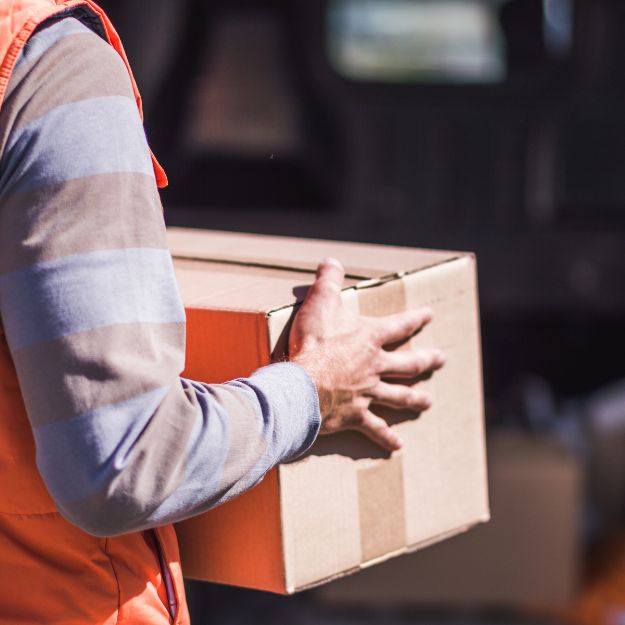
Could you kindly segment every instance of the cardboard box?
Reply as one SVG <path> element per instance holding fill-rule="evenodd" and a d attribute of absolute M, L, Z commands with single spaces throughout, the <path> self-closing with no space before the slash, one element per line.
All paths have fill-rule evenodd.
<path fill-rule="evenodd" d="M 488 461 L 492 519 L 490 523 L 425 551 L 389 562 L 315 591 L 316 598 L 326 604 L 345 607 L 424 606 L 488 607 L 565 606 L 577 593 L 580 575 L 581 553 L 580 521 L 583 492 L 581 461 L 551 440 L 520 433 L 504 433 L 488 436 Z"/>
<path fill-rule="evenodd" d="M 186 376 L 209 382 L 220 382 L 246 375 L 284 353 L 290 319 L 312 281 L 318 260 L 330 255 L 342 260 L 347 270 L 344 304 L 363 314 L 375 316 L 427 305 L 434 309 L 435 321 L 403 347 L 441 347 L 449 359 L 444 369 L 422 384 L 433 394 L 435 406 L 417 419 L 393 410 L 385 412 L 404 441 L 404 448 L 390 457 L 357 432 L 320 437 L 306 457 L 272 470 L 258 486 L 235 500 L 177 526 L 183 567 L 187 577 L 289 594 L 307 588 L 449 537 L 489 518 L 483 421 L 480 347 L 475 262 L 471 254 L 175 229 L 169 230 L 169 239 L 188 323 Z"/>

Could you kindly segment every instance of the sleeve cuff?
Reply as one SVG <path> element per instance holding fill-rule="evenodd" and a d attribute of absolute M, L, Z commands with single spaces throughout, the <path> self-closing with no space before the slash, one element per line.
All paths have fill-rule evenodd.
<path fill-rule="evenodd" d="M 305 369 L 296 363 L 286 362 L 269 365 L 258 370 L 246 381 L 262 395 L 267 403 L 267 412 L 271 413 L 274 423 L 274 440 L 275 450 L 280 457 L 280 462 L 292 459 L 306 452 L 314 442 L 320 429 L 321 419 L 317 389 L 315 384 Z"/>

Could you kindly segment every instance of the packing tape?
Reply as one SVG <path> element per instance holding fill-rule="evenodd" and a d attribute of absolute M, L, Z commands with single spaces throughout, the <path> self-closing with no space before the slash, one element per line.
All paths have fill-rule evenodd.
<path fill-rule="evenodd" d="M 358 493 L 362 557 L 363 563 L 401 549 L 406 546 L 406 530 L 404 492 L 403 465 L 401 454 L 397 454 L 388 459 L 382 459 L 362 461 L 363 465 L 357 469 Z"/>
<path fill-rule="evenodd" d="M 359 460 L 357 472 L 362 555 L 362 561 L 366 562 L 404 548 L 406 544 L 406 529 L 403 463 L 401 453 L 397 453 L 389 458 Z M 378 317 L 400 312 L 406 309 L 407 301 L 404 280 L 398 279 L 372 288 L 357 289 L 359 314 L 372 317 Z M 397 349 L 411 349 L 408 341 Z"/>
<path fill-rule="evenodd" d="M 376 284 L 374 288 L 357 288 L 359 308 L 361 314 L 365 316 L 378 317 L 402 311 L 406 309 L 407 302 L 404 279 L 396 279 L 380 284 Z"/>
<path fill-rule="evenodd" d="M 366 288 L 356 289 L 358 296 L 358 306 L 360 314 L 369 317 L 380 317 L 404 311 L 407 307 L 407 299 L 405 285 L 403 279 L 397 279 L 377 285 L 375 288 Z M 409 341 L 397 347 L 397 349 L 410 349 Z"/>

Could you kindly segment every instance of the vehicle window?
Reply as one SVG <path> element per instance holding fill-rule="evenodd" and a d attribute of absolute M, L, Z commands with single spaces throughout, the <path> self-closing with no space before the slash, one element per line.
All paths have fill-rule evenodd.
<path fill-rule="evenodd" d="M 532 61 L 536 65 L 566 57 L 570 51 L 573 33 L 573 0 L 331 0 L 327 20 L 327 41 L 329 58 L 336 71 L 350 79 L 360 81 L 436 83 L 496 83 L 506 80 L 516 69 L 515 58 Z M 519 44 L 531 48 L 530 53 L 517 54 Z"/>

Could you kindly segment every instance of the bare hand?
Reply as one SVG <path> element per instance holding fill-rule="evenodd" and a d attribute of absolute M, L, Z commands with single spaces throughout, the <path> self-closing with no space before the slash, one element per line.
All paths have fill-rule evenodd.
<path fill-rule="evenodd" d="M 431 321 L 432 313 L 426 308 L 408 311 L 380 318 L 365 317 L 354 314 L 345 307 L 340 297 L 344 279 L 344 268 L 336 259 L 326 259 L 318 267 L 316 281 L 311 287 L 294 321 L 289 338 L 289 352 L 291 360 L 303 366 L 311 376 L 318 388 L 322 420 L 321 433 L 330 433 L 348 429 L 359 430 L 385 449 L 392 451 L 401 448 L 401 441 L 384 419 L 373 414 L 370 410 L 371 403 L 420 413 L 430 407 L 431 399 L 426 393 L 390 380 L 409 379 L 440 368 L 445 360 L 443 353 L 436 349 L 389 352 L 384 347 L 408 339 Z"/>

